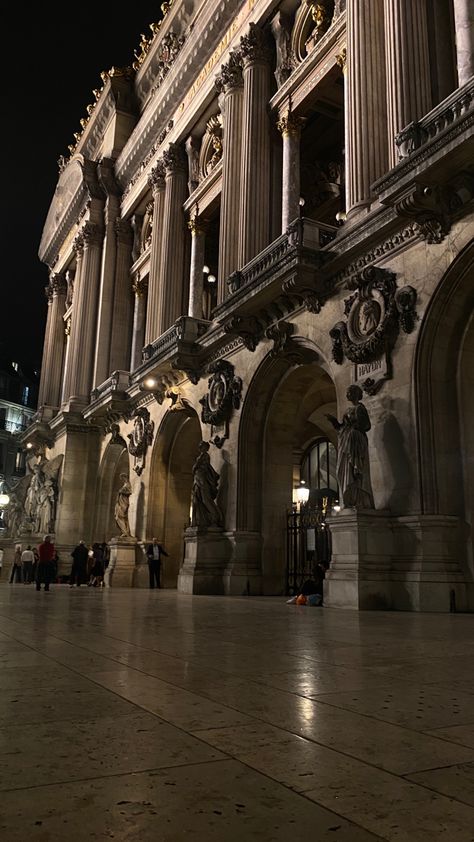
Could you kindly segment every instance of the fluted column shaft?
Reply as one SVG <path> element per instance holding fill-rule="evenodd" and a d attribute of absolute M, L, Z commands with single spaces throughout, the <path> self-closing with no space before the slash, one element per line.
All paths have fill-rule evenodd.
<path fill-rule="evenodd" d="M 474 73 L 474 4 L 473 0 L 456 0 L 454 4 L 455 32 L 458 79 L 458 85 L 463 86 Z"/>
<path fill-rule="evenodd" d="M 190 271 L 189 294 L 188 315 L 195 318 L 201 319 L 203 315 L 202 298 L 203 300 L 203 270 L 205 258 L 205 230 L 194 217 L 188 221 L 188 226 L 191 232 L 191 250 Z"/>
<path fill-rule="evenodd" d="M 92 385 L 96 331 L 97 327 L 98 296 L 101 262 L 102 243 L 103 237 L 102 231 L 97 224 L 87 222 L 83 229 L 82 233 L 84 248 L 83 258 L 79 288 L 75 289 L 73 317 L 71 336 L 71 369 L 70 396 L 79 399 L 80 402 L 89 402 Z"/>
<path fill-rule="evenodd" d="M 228 296 L 227 279 L 239 267 L 239 241 L 236 235 L 236 226 L 240 213 L 240 188 L 243 110 L 243 85 L 242 68 L 239 54 L 231 53 L 228 63 L 221 68 L 221 73 L 216 81 L 217 89 L 224 92 L 223 152 L 222 161 L 222 184 L 220 218 L 219 251 L 218 282 L 217 300 L 219 304 Z"/>
<path fill-rule="evenodd" d="M 394 139 L 396 134 L 413 121 L 419 119 L 431 109 L 431 90 L 426 3 L 416 0 L 384 0 L 385 18 L 386 62 L 388 109 L 389 166 L 394 166 L 398 161 L 398 154 Z"/>
<path fill-rule="evenodd" d="M 115 288 L 116 241 L 115 226 L 116 219 L 120 212 L 120 205 L 119 198 L 114 195 L 109 195 L 107 201 L 105 215 L 105 233 L 102 254 L 100 289 L 94 371 L 93 386 L 96 387 L 106 380 L 110 373 L 110 349 L 112 326 L 112 318 Z"/>
<path fill-rule="evenodd" d="M 116 370 L 129 370 L 131 355 L 131 348 L 133 313 L 133 297 L 131 288 L 130 273 L 132 258 L 132 250 L 133 234 L 129 221 L 122 219 L 117 219 L 115 223 L 116 243 L 115 290 L 114 300 L 110 352 L 110 373 Z"/>
<path fill-rule="evenodd" d="M 43 403 L 55 407 L 59 407 L 61 396 L 61 387 L 65 346 L 64 320 L 65 302 L 67 288 L 64 276 L 55 274 L 50 281 L 52 299 L 49 311 L 51 316 L 50 323 L 50 341 Z"/>
<path fill-rule="evenodd" d="M 241 38 L 241 51 L 243 59 L 244 96 L 243 111 L 243 137 L 241 177 L 241 202 L 238 263 L 240 268 L 268 245 L 270 234 L 270 182 L 271 178 L 270 163 L 270 124 L 267 110 L 270 93 L 270 53 L 261 30 L 251 23 L 249 36 Z"/>
<path fill-rule="evenodd" d="M 83 235 L 79 234 L 75 239 L 73 248 L 76 255 L 76 266 L 74 280 L 74 292 L 72 304 L 72 312 L 66 326 L 66 347 L 62 395 L 62 402 L 66 402 L 72 394 L 71 389 L 72 376 L 73 356 L 72 350 L 74 346 L 75 336 L 80 328 L 81 320 L 80 314 L 78 308 L 79 291 L 82 283 L 82 278 L 84 243 Z"/>
<path fill-rule="evenodd" d="M 45 396 L 47 389 L 47 384 L 49 372 L 49 363 L 51 339 L 52 327 L 52 292 L 50 284 L 45 289 L 45 294 L 47 298 L 48 304 L 46 324 L 44 337 L 43 352 L 42 358 L 40 382 L 38 394 L 38 406 L 40 407 L 46 403 Z"/>
<path fill-rule="evenodd" d="M 135 295 L 133 320 L 132 341 L 130 371 L 132 372 L 139 367 L 142 361 L 142 353 L 145 342 L 146 313 L 147 307 L 147 292 L 148 284 L 147 279 L 142 279 L 136 277 L 132 285 L 132 289 Z"/>
<path fill-rule="evenodd" d="M 161 331 L 161 315 L 160 308 L 162 301 L 160 293 L 160 285 L 162 281 L 160 274 L 162 246 L 163 223 L 165 202 L 165 170 L 163 161 L 159 161 L 153 169 L 149 179 L 149 183 L 152 189 L 153 199 L 153 219 L 151 245 L 148 296 L 145 338 L 145 344 L 149 344 L 159 336 Z"/>
<path fill-rule="evenodd" d="M 347 0 L 347 95 L 345 99 L 346 143 L 346 178 L 348 215 L 368 206 L 371 201 L 370 185 L 387 170 L 387 131 L 383 6 L 381 0 Z"/>
<path fill-rule="evenodd" d="M 300 184 L 300 150 L 301 132 L 304 121 L 289 112 L 289 113 L 280 117 L 277 126 L 282 135 L 283 147 L 282 190 L 282 234 L 286 231 L 290 222 L 299 216 Z"/>
<path fill-rule="evenodd" d="M 160 299 L 159 307 L 160 319 L 158 335 L 164 332 L 183 314 L 184 294 L 184 285 L 185 225 L 183 210 L 183 205 L 186 198 L 187 186 L 187 164 L 185 156 L 181 149 L 175 144 L 171 144 L 169 149 L 163 156 L 166 171 L 160 270 Z"/>

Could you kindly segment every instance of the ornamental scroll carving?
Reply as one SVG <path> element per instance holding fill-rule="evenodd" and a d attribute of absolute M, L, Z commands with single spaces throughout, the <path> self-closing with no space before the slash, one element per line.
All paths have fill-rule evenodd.
<path fill-rule="evenodd" d="M 138 407 L 135 411 L 132 417 L 134 418 L 134 427 L 133 432 L 128 434 L 129 444 L 128 448 L 129 452 L 134 458 L 134 470 L 139 477 L 142 474 L 145 464 L 146 453 L 148 448 L 153 442 L 154 422 L 150 420 L 150 414 L 146 407 Z"/>
<path fill-rule="evenodd" d="M 355 378 L 366 392 L 373 395 L 382 382 L 390 376 L 389 356 L 398 336 L 400 328 L 407 334 L 413 331 L 417 317 L 415 309 L 417 294 L 412 286 L 397 287 L 394 273 L 375 267 L 366 267 L 354 279 L 352 285 L 357 289 L 344 301 L 346 321 L 340 321 L 329 331 L 333 346 L 332 350 L 334 362 L 341 365 L 345 357 L 357 365 Z"/>
<path fill-rule="evenodd" d="M 228 436 L 228 426 L 234 409 L 240 408 L 242 388 L 242 379 L 234 375 L 234 366 L 226 360 L 219 360 L 209 365 L 208 372 L 211 376 L 208 380 L 208 393 L 199 400 L 202 406 L 201 418 L 204 424 L 211 424 L 211 439 L 217 447 L 221 447 Z"/>

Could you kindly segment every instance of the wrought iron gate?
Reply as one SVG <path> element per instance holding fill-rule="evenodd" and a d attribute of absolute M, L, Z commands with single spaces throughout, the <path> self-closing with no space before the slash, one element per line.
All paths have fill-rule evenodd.
<path fill-rule="evenodd" d="M 286 578 L 286 593 L 291 596 L 300 592 L 304 582 L 308 579 L 318 579 L 317 567 L 320 562 L 326 570 L 329 565 L 331 556 L 331 541 L 330 532 L 325 523 L 325 513 L 320 506 L 307 504 L 301 506 L 299 511 L 295 509 L 287 513 L 287 555 Z"/>

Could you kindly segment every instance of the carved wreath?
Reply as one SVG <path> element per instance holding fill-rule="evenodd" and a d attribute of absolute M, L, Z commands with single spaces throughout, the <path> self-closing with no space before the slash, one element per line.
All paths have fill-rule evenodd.
<path fill-rule="evenodd" d="M 149 445 L 151 445 L 153 440 L 154 422 L 150 420 L 150 414 L 146 407 L 139 407 L 134 414 L 134 427 L 133 432 L 128 434 L 129 444 L 128 450 L 132 456 L 139 457 L 144 456 Z"/>
<path fill-rule="evenodd" d="M 333 344 L 333 360 L 341 365 L 345 357 L 355 363 L 363 363 L 375 360 L 383 353 L 393 347 L 401 327 L 405 333 L 412 333 L 417 318 L 415 307 L 417 293 L 413 287 L 407 286 L 397 289 L 394 273 L 375 267 L 367 267 L 355 278 L 356 291 L 344 301 L 346 322 L 340 321 L 331 329 L 330 334 Z"/>
<path fill-rule="evenodd" d="M 208 380 L 208 393 L 199 400 L 202 406 L 201 418 L 204 423 L 218 426 L 229 420 L 233 410 L 240 407 L 242 384 L 241 378 L 234 376 L 234 365 L 224 360 L 219 360 L 207 367 L 211 376 Z"/>

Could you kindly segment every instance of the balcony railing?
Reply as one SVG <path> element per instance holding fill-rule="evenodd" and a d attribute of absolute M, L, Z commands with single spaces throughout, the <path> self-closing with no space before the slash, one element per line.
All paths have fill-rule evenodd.
<path fill-rule="evenodd" d="M 398 148 L 398 153 L 401 160 L 408 158 L 425 145 L 450 128 L 454 129 L 458 126 L 462 130 L 465 119 L 474 109 L 474 78 L 466 83 L 463 87 L 456 90 L 419 121 L 412 122 L 401 131 L 395 138 L 395 142 Z"/>
<path fill-rule="evenodd" d="M 0 429 L 4 430 L 8 432 L 13 433 L 23 432 L 27 427 L 27 423 L 20 423 L 5 419 L 0 419 Z"/>

